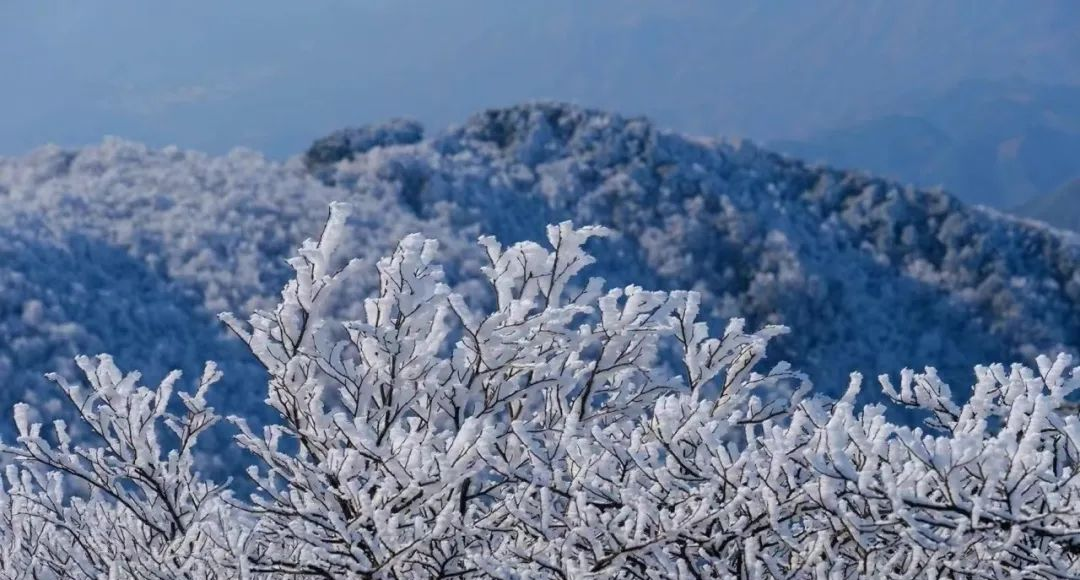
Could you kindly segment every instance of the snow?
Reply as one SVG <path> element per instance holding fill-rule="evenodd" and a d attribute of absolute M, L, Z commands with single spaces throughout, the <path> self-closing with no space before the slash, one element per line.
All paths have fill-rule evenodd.
<path fill-rule="evenodd" d="M 1080 341 L 1080 252 L 1075 236 L 963 205 L 945 193 L 912 189 L 870 176 L 808 166 L 744 142 L 696 139 L 656 129 L 650 122 L 559 104 L 537 103 L 480 113 L 459 126 L 429 136 L 408 120 L 344 131 L 318 143 L 310 154 L 277 164 L 245 149 L 217 157 L 171 148 L 157 150 L 115 138 L 74 152 L 46 146 L 23 157 L 0 159 L 0 385 L 0 409 L 24 399 L 55 413 L 58 394 L 41 379 L 45 372 L 75 373 L 74 356 L 109 351 L 122 368 L 138 368 L 153 382 L 175 368 L 197 376 L 205 359 L 217 360 L 225 376 L 211 398 L 224 412 L 269 420 L 259 389 L 265 372 L 215 318 L 222 310 L 244 313 L 271 306 L 289 275 L 291 250 L 323 227 L 331 202 L 348 202 L 352 209 L 341 254 L 357 259 L 348 271 L 367 274 L 398 240 L 415 231 L 438 240 L 446 285 L 480 304 L 497 304 L 499 292 L 485 283 L 486 253 L 474 240 L 489 234 L 506 243 L 546 238 L 549 223 L 597 224 L 613 234 L 586 244 L 597 260 L 583 274 L 604 277 L 616 288 L 634 284 L 651 291 L 690 289 L 700 294 L 700 318 L 718 327 L 738 316 L 751 328 L 783 324 L 794 331 L 773 340 L 769 355 L 809 374 L 819 392 L 841 396 L 853 370 L 870 377 L 933 364 L 947 383 L 968 384 L 975 365 L 995 361 L 1030 361 L 1038 353 L 1074 352 Z M 360 274 L 326 304 L 332 315 L 361 319 L 378 277 Z M 328 143 L 346 144 L 346 154 L 324 155 Z"/>
<path fill-rule="evenodd" d="M 279 418 L 260 432 L 243 417 L 230 417 L 254 488 L 245 498 L 229 480 L 221 485 L 198 468 L 196 446 L 220 416 L 205 399 L 223 375 L 210 363 L 193 387 L 184 387 L 174 371 L 156 387 L 143 386 L 139 372 L 123 373 L 109 355 L 77 358 L 86 386 L 52 374 L 89 437 L 73 445 L 64 422 L 56 421 L 51 436 L 26 405 L 16 406 L 17 439 L 0 450 L 13 459 L 0 492 L 0 576 L 46 578 L 421 578 L 554 578 L 909 577 L 913 569 L 932 577 L 1080 578 L 1075 536 L 1080 523 L 1079 422 L 1065 403 L 1080 386 L 1080 372 L 1069 355 L 1037 358 L 1037 367 L 979 367 L 970 395 L 959 401 L 934 369 L 901 372 L 899 391 L 880 378 L 887 406 L 916 408 L 928 419 L 919 427 L 888 421 L 883 404 L 858 404 L 863 377 L 855 372 L 839 400 L 812 393 L 809 379 L 786 363 L 765 366 L 766 351 L 788 329 L 771 325 L 752 332 L 737 318 L 717 337 L 700 318 L 703 295 L 582 281 L 580 267 L 595 260 L 585 246 L 606 230 L 564 222 L 548 227 L 548 244 L 482 239 L 490 260 L 484 272 L 491 296 L 458 294 L 446 284 L 435 241 L 409 234 L 367 274 L 378 278 L 359 319 L 339 318 L 333 306 L 335 291 L 353 288 L 358 271 L 332 266 L 349 253 L 347 205 L 334 204 L 319 238 L 304 240 L 276 305 L 254 313 L 246 324 L 228 316 L 226 322 L 266 372 L 266 403 Z M 669 366 L 661 353 L 670 352 L 682 365 Z M 184 409 L 168 411 L 175 392 Z"/>

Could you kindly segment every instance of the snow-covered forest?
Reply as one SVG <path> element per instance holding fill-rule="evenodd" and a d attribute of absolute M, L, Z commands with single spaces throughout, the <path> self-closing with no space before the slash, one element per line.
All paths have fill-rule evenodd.
<path fill-rule="evenodd" d="M 77 151 L 51 147 L 0 161 L 0 406 L 15 413 L 1 428 L 6 471 L 0 504 L 0 578 L 379 578 L 1078 577 L 1077 428 L 1072 357 L 1080 340 L 1080 246 L 1075 235 L 863 174 L 807 165 L 744 142 L 711 141 L 659 130 L 646 121 L 556 103 L 487 111 L 434 136 L 406 120 L 336 132 L 283 164 L 242 149 L 221 157 L 112 139 Z"/>
<path fill-rule="evenodd" d="M 228 313 L 221 318 L 267 374 L 265 403 L 281 420 L 260 430 L 238 415 L 226 419 L 239 432 L 234 444 L 251 454 L 249 497 L 201 474 L 196 460 L 200 436 L 223 417 L 206 401 L 222 374 L 212 362 L 188 385 L 174 372 L 155 387 L 143 387 L 139 373 L 123 373 L 109 356 L 77 359 L 82 377 L 49 376 L 79 420 L 34 423 L 32 405 L 15 406 L 18 441 L 1 449 L 13 457 L 0 500 L 0 572 L 11 578 L 690 578 L 913 577 L 1060 578 L 1080 575 L 1077 463 L 1080 458 L 1080 422 L 1064 405 L 1080 381 L 1069 356 L 1037 358 L 1036 366 L 979 366 L 974 385 L 956 397 L 933 369 L 878 378 L 887 405 L 856 403 L 864 379 L 855 372 L 838 400 L 814 394 L 808 377 L 786 363 L 763 364 L 769 343 L 789 330 L 779 325 L 750 330 L 737 318 L 719 332 L 701 319 L 701 293 L 611 286 L 580 273 L 594 262 L 584 244 L 614 232 L 597 226 L 548 225 L 545 244 L 480 238 L 489 301 L 463 296 L 446 285 L 437 242 L 411 234 L 373 268 L 344 254 L 348 205 L 333 204 L 320 239 L 303 242 L 277 304 L 255 312 L 246 323 Z M 335 319 L 334 301 L 364 275 L 379 281 L 356 319 Z M 919 409 L 926 417 L 919 427 L 889 421 L 886 405 Z"/>
<path fill-rule="evenodd" d="M 5 385 L 0 406 L 40 394 L 44 372 L 75 370 L 70 361 L 79 353 L 111 352 L 122 366 L 141 369 L 156 381 L 174 367 L 194 374 L 209 357 L 228 370 L 231 412 L 251 412 L 261 398 L 246 388 L 259 373 L 235 342 L 224 339 L 215 314 L 267 306 L 286 277 L 290 250 L 319 228 L 329 202 L 348 201 L 354 206 L 348 252 L 371 265 L 405 235 L 417 231 L 441 240 L 448 284 L 465 294 L 473 294 L 483 257 L 473 242 L 488 233 L 510 242 L 541 238 L 546 224 L 566 221 L 607 226 L 619 234 L 606 242 L 592 271 L 619 285 L 634 283 L 650 289 L 693 289 L 703 294 L 704 316 L 717 326 L 738 315 L 754 326 L 781 323 L 798 330 L 775 344 L 774 353 L 809 372 L 821 389 L 838 395 L 851 369 L 870 376 L 934 362 L 952 382 L 967 382 L 976 363 L 995 360 L 1031 360 L 1036 354 L 1069 351 L 1080 339 L 1080 252 L 1073 236 L 961 203 L 945 193 L 912 189 L 866 175 L 807 165 L 743 142 L 714 142 L 661 131 L 646 121 L 561 105 L 528 105 L 478 114 L 460 126 L 429 136 L 415 123 L 399 122 L 347 131 L 320 140 L 304 157 L 277 164 L 247 150 L 216 157 L 173 149 L 156 150 L 115 138 L 77 151 L 46 147 L 21 158 L 0 158 L 0 379 Z M 373 286 L 360 279 L 357 297 Z"/>

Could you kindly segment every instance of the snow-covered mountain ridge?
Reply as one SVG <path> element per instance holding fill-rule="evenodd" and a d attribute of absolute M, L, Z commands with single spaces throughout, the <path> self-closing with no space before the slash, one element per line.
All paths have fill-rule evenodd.
<path fill-rule="evenodd" d="M 174 366 L 195 374 L 204 359 L 218 359 L 225 370 L 229 413 L 261 406 L 261 376 L 240 346 L 224 334 L 213 315 L 228 308 L 244 314 L 276 294 L 287 275 L 284 261 L 303 238 L 317 234 L 331 200 L 351 201 L 355 208 L 349 251 L 370 265 L 406 232 L 420 231 L 444 241 L 441 254 L 450 280 L 466 292 L 476 285 L 460 273 L 479 271 L 475 237 L 492 233 L 505 243 L 542 237 L 544 224 L 566 220 L 611 226 L 619 237 L 598 242 L 594 272 L 615 283 L 700 290 L 712 320 L 745 316 L 751 327 L 779 321 L 794 329 L 769 355 L 805 369 L 823 392 L 839 392 L 852 369 L 870 375 L 933 364 L 955 382 L 968 382 L 972 364 L 1025 359 L 1036 353 L 1073 349 L 1080 341 L 1080 247 L 1072 236 L 961 203 L 945 193 L 907 188 L 872 176 L 807 165 L 752 145 L 692 138 L 660 130 L 647 121 L 557 104 L 531 104 L 480 113 L 459 126 L 428 137 L 411 122 L 344 131 L 317 142 L 304 157 L 277 164 L 246 150 L 219 157 L 112 140 L 76 151 L 45 147 L 22 158 L 0 159 L 0 409 L 24 397 L 43 397 L 41 372 L 70 369 L 69 358 L 78 352 L 112 352 L 123 367 L 144 369 L 152 381 Z M 375 280 L 358 276 L 358 296 Z"/>
<path fill-rule="evenodd" d="M 716 317 L 745 316 L 754 324 L 782 321 L 795 329 L 780 353 L 832 385 L 853 369 L 876 372 L 931 363 L 965 377 L 976 360 L 1010 360 L 1077 344 L 1080 254 L 1073 239 L 992 211 L 968 206 L 945 193 L 912 189 L 866 175 L 807 165 L 746 143 L 713 142 L 660 131 L 644 119 L 629 119 L 566 106 L 541 104 L 484 112 L 458 128 L 415 144 L 368 150 L 335 166 L 327 181 L 358 191 L 380 190 L 380 196 L 396 198 L 423 219 L 515 240 L 539 236 L 542 224 L 566 219 L 608 225 L 622 233 L 597 269 L 616 281 L 645 280 L 656 287 L 700 289 Z"/>

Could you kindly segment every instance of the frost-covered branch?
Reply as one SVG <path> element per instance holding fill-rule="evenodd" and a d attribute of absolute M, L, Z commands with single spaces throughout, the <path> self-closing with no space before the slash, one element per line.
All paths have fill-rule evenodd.
<path fill-rule="evenodd" d="M 767 346 L 788 329 L 774 325 L 753 333 L 735 319 L 716 337 L 699 317 L 699 294 L 605 287 L 601 279 L 579 279 L 593 259 L 584 247 L 607 230 L 560 224 L 548 227 L 546 245 L 525 241 L 507 247 L 483 237 L 490 298 L 458 295 L 444 283 L 435 241 L 409 235 L 376 268 L 379 284 L 357 320 L 335 320 L 332 301 L 346 294 L 358 268 L 336 255 L 346 231 L 348 206 L 333 205 L 320 239 L 304 242 L 277 306 L 240 321 L 228 314 L 222 318 L 267 371 L 267 402 L 279 419 L 260 429 L 235 416 L 236 443 L 254 459 L 246 472 L 256 491 L 244 499 L 200 476 L 194 457 L 199 436 L 219 419 L 204 397 L 220 374 L 209 364 L 195 391 L 173 400 L 175 373 L 155 388 L 140 387 L 138 374 L 123 375 L 108 357 L 78 360 L 86 379 L 77 385 L 53 376 L 80 420 L 76 431 L 57 421 L 50 431 L 32 419 L 41 412 L 21 404 L 15 412 L 20 437 L 2 449 L 13 459 L 0 500 L 0 578 L 768 578 L 867 577 L 1080 578 L 1080 485 L 1076 479 L 1080 422 L 1065 409 L 1080 380 L 1068 357 L 1038 359 L 1036 368 L 979 366 L 971 393 L 961 399 L 930 369 L 879 380 L 893 404 L 926 416 L 923 428 L 894 423 L 886 405 L 857 406 L 862 380 L 857 374 L 839 401 L 810 395 L 808 379 L 785 363 L 763 368 Z"/>

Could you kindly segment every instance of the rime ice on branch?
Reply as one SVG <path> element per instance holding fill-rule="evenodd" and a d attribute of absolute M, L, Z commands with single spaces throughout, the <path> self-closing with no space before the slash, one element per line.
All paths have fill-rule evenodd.
<path fill-rule="evenodd" d="M 139 374 L 123 375 L 107 357 L 80 360 L 82 383 L 53 377 L 82 420 L 72 432 L 60 421 L 49 430 L 33 420 L 38 411 L 21 404 L 14 410 L 20 438 L 2 449 L 13 458 L 0 499 L 0 578 L 622 578 L 1009 577 L 1078 578 L 1080 500 L 1076 474 L 1080 423 L 1062 407 L 1080 382 L 1068 359 L 1038 359 L 1038 368 L 982 366 L 967 402 L 957 400 L 932 370 L 901 373 L 899 389 L 882 376 L 883 391 L 897 404 L 926 412 L 924 429 L 890 424 L 881 405 L 857 407 L 858 375 L 841 401 L 805 396 L 810 383 L 784 363 L 762 370 L 767 343 L 787 329 L 775 326 L 748 333 L 736 319 L 717 337 L 698 318 L 699 296 L 692 292 L 652 292 L 633 286 L 605 290 L 601 279 L 579 279 L 592 260 L 584 245 L 607 230 L 564 223 L 547 228 L 547 246 L 525 241 L 505 248 L 492 238 L 482 238 L 493 305 L 453 293 L 442 281 L 436 242 L 409 235 L 377 267 L 379 291 L 365 301 L 362 320 L 332 320 L 326 305 L 358 269 L 334 256 L 346 228 L 347 205 L 334 204 L 320 240 L 307 240 L 290 264 L 295 273 L 274 310 L 255 312 L 246 323 L 226 314 L 223 319 L 267 371 L 267 402 L 280 420 L 256 432 L 242 417 L 229 417 L 239 432 L 235 442 L 255 458 L 247 473 L 257 491 L 245 499 L 200 476 L 192 455 L 200 434 L 220 419 L 204 397 L 220 374 L 209 364 L 194 393 L 172 398 L 178 374 L 154 388 L 139 386 Z"/>

